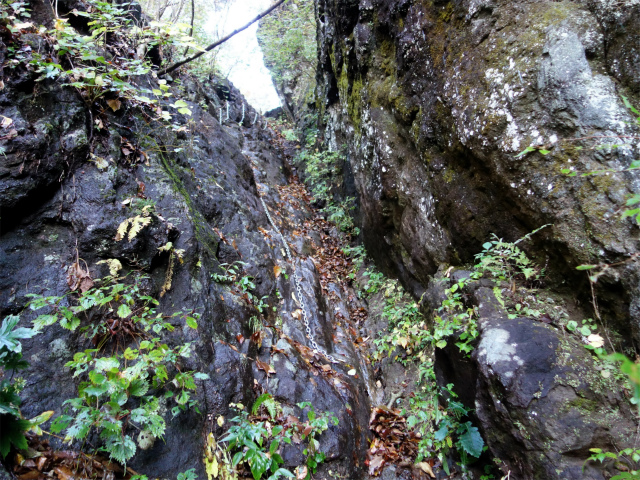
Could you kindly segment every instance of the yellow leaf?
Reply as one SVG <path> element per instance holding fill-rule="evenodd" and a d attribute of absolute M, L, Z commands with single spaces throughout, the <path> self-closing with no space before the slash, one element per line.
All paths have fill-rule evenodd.
<path fill-rule="evenodd" d="M 150 224 L 152 220 L 150 217 L 137 216 L 132 219 L 131 223 L 131 227 L 128 234 L 128 239 L 130 243 L 144 227 Z"/>
<path fill-rule="evenodd" d="M 126 234 L 129 227 L 129 225 L 132 220 L 131 218 L 128 218 L 121 222 L 117 230 L 117 233 L 115 239 L 117 241 L 121 241 L 124 237 Z"/>
<path fill-rule="evenodd" d="M 207 474 L 208 479 L 210 480 L 214 478 L 218 478 L 219 468 L 217 459 L 213 456 L 213 460 L 205 460 L 205 470 Z"/>
<path fill-rule="evenodd" d="M 111 276 L 115 276 L 118 272 L 120 270 L 123 268 L 121 263 L 119 260 L 115 259 L 105 259 L 107 260 L 102 260 L 96 263 L 99 264 L 107 264 L 109 268 L 109 272 Z"/>
<path fill-rule="evenodd" d="M 592 334 L 587 337 L 587 342 L 588 340 L 589 344 L 595 348 L 599 348 L 603 346 L 605 342 L 604 341 L 603 337 L 598 334 Z"/>
<path fill-rule="evenodd" d="M 115 112 L 116 111 L 120 108 L 121 104 L 120 100 L 118 99 L 109 99 L 111 100 L 107 100 L 107 103 L 111 109 Z"/>
<path fill-rule="evenodd" d="M 419 463 L 415 465 L 420 468 L 423 472 L 427 473 L 430 477 L 435 478 L 436 478 L 430 465 L 426 462 L 419 462 Z"/>
<path fill-rule="evenodd" d="M 221 428 L 224 424 L 224 418 L 223 416 L 219 416 L 217 419 L 217 423 Z"/>
<path fill-rule="evenodd" d="M 0 115 L 2 117 L 2 121 L 0 123 L 0 127 L 5 128 L 6 128 L 13 124 L 13 120 L 11 118 Z"/>
<path fill-rule="evenodd" d="M 162 252 L 166 252 L 170 251 L 173 247 L 173 246 L 172 242 L 167 242 L 166 244 L 161 247 L 158 247 L 158 250 Z"/>

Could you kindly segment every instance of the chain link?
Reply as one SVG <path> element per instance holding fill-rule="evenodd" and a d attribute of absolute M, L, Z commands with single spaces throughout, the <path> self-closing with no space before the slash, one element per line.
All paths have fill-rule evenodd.
<path fill-rule="evenodd" d="M 295 267 L 294 260 L 288 245 L 284 237 L 276 225 L 271 216 L 265 203 L 263 198 L 259 196 L 261 202 L 270 224 L 283 243 L 286 254 L 287 260 L 291 263 L 293 271 L 293 279 L 298 301 L 301 307 L 303 320 L 306 332 L 306 336 L 308 340 L 312 350 L 324 356 L 332 363 L 339 363 L 336 359 L 320 348 L 314 339 L 311 330 L 307 313 L 307 309 L 304 300 L 299 278 Z"/>

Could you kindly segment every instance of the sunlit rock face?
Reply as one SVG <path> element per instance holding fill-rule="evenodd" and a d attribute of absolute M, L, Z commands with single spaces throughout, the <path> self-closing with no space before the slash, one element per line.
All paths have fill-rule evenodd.
<path fill-rule="evenodd" d="M 521 2 L 517 1 L 317 0 L 319 55 L 318 93 L 327 136 L 334 149 L 346 144 L 361 208 L 361 226 L 366 247 L 380 265 L 396 274 L 419 298 L 440 266 L 470 264 L 492 233 L 511 242 L 544 225 L 550 225 L 520 245 L 547 271 L 545 287 L 569 294 L 590 313 L 592 297 L 586 274 L 575 269 L 577 265 L 622 262 L 638 251 L 638 228 L 633 219 L 620 216 L 629 196 L 640 191 L 638 172 L 625 170 L 639 157 L 636 117 L 621 98 L 640 106 L 640 5 L 638 1 Z M 600 313 L 629 347 L 640 340 L 640 318 L 637 264 L 629 262 L 600 276 L 595 289 Z M 529 381 L 533 356 L 511 352 L 523 362 L 521 382 L 508 381 L 507 374 L 517 375 L 517 368 L 496 374 L 490 360 L 509 354 L 511 347 L 504 351 L 486 349 L 476 355 L 478 415 L 486 432 L 499 427 L 489 419 L 506 418 L 522 406 L 507 406 L 505 413 L 488 404 L 492 382 L 499 380 L 511 395 Z M 551 441 L 528 446 L 547 459 L 534 460 L 531 452 L 508 464 L 524 478 L 573 478 L 581 478 L 579 470 L 560 459 L 564 454 L 584 460 L 598 439 L 568 448 Z M 491 451 L 498 456 L 514 440 L 515 430 L 503 436 L 487 436 Z M 547 414 L 562 412 L 563 395 L 547 396 Z M 479 341 L 486 346 L 509 329 L 484 330 Z M 554 366 L 555 348 L 545 358 Z M 579 174 L 600 170 L 600 174 L 583 177 Z M 601 473 L 591 472 L 592 478 L 603 478 Z M 518 155 L 531 146 L 533 151 Z"/>

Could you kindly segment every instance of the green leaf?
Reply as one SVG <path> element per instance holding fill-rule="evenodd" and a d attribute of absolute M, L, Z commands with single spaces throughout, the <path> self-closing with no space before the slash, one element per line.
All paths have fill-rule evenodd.
<path fill-rule="evenodd" d="M 467 422 L 467 428 L 465 432 L 459 437 L 460 444 L 466 453 L 474 457 L 479 458 L 482 452 L 484 446 L 484 442 L 477 428 L 473 426 L 471 426 L 470 422 Z"/>
<path fill-rule="evenodd" d="M 26 450 L 28 446 L 24 433 L 32 425 L 29 421 L 20 419 L 10 415 L 2 415 L 0 418 L 0 430 L 2 431 L 2 435 L 0 435 L 0 457 L 5 458 L 9 452 L 12 445 L 21 450 Z"/>
<path fill-rule="evenodd" d="M 536 150 L 534 147 L 530 146 L 516 155 L 515 154 L 515 158 L 520 158 L 531 152 L 535 151 Z"/>
<path fill-rule="evenodd" d="M 133 360 L 137 358 L 139 354 L 137 350 L 134 350 L 128 347 L 125 351 L 123 355 L 126 360 Z"/>
<path fill-rule="evenodd" d="M 85 388 L 81 391 L 81 394 L 83 394 L 91 396 L 99 397 L 105 393 L 109 390 L 109 386 L 106 382 L 105 384 L 94 386 L 89 386 Z"/>
<path fill-rule="evenodd" d="M 149 385 L 147 381 L 143 379 L 136 379 L 131 382 L 128 390 L 129 394 L 133 396 L 140 397 L 145 395 L 149 389 Z"/>
<path fill-rule="evenodd" d="M 449 433 L 449 428 L 445 425 L 435 432 L 434 437 L 436 441 L 442 441 L 446 438 Z"/>
<path fill-rule="evenodd" d="M 120 369 L 120 362 L 116 358 L 112 357 L 104 357 L 96 359 L 95 364 L 95 369 L 99 371 L 109 371 L 113 369 Z"/>
<path fill-rule="evenodd" d="M 44 327 L 49 326 L 55 323 L 58 319 L 56 315 L 39 315 L 33 322 L 34 328 L 38 330 L 42 329 Z"/>
<path fill-rule="evenodd" d="M 186 325 L 193 329 L 197 329 L 198 325 L 197 326 L 197 321 L 192 317 L 187 316 L 186 319 Z"/>
<path fill-rule="evenodd" d="M 124 436 L 120 437 L 110 438 L 105 443 L 105 450 L 109 453 L 110 457 L 119 462 L 124 464 L 136 453 L 136 446 L 132 439 L 128 436 Z"/>
<path fill-rule="evenodd" d="M 128 305 L 126 304 L 121 304 L 118 309 L 117 311 L 117 315 L 121 318 L 127 318 L 132 312 Z"/>
<path fill-rule="evenodd" d="M 91 371 L 90 373 L 89 371 L 89 378 L 91 382 L 95 385 L 99 385 L 103 384 L 106 380 L 105 376 L 95 371 Z"/>
<path fill-rule="evenodd" d="M 600 265 L 580 265 L 576 267 L 576 270 L 589 270 L 595 268 L 596 268 Z"/>

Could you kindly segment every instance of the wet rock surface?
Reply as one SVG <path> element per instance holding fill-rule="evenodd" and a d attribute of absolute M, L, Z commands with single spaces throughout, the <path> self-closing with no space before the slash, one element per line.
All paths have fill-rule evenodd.
<path fill-rule="evenodd" d="M 590 304 L 591 292 L 585 277 L 574 269 L 577 265 L 624 261 L 638 251 L 638 227 L 616 214 L 630 195 L 638 192 L 637 171 L 622 171 L 638 158 L 638 129 L 620 96 L 637 105 L 638 31 L 631 30 L 640 17 L 637 2 L 538 2 L 426 2 L 395 0 L 319 1 L 319 88 L 327 137 L 336 150 L 346 143 L 360 207 L 360 224 L 365 245 L 380 267 L 401 279 L 430 317 L 444 299 L 444 290 L 435 282 L 450 265 L 470 264 L 492 233 L 510 242 L 543 225 L 550 224 L 523 247 L 547 273 L 546 288 L 570 296 L 576 304 Z M 521 478 L 606 478 L 609 473 L 583 466 L 591 448 L 611 449 L 633 437 L 635 421 L 627 399 L 619 396 L 619 389 L 603 386 L 600 367 L 575 339 L 567 339 L 563 329 L 528 318 L 509 319 L 505 312 L 487 307 L 492 291 L 473 286 L 481 335 L 470 360 L 452 346 L 436 354 L 439 384 L 453 383 L 468 408 L 474 408 L 492 455 L 503 460 L 503 471 Z M 638 343 L 637 262 L 629 262 L 599 278 L 595 291 L 602 315 L 628 348 Z M 585 177 L 565 175 L 561 169 L 579 173 L 610 169 L 609 173 Z M 516 156 L 531 145 L 535 151 Z M 626 144 L 613 149 L 611 142 Z M 586 309 L 583 318 L 594 315 Z"/>
<path fill-rule="evenodd" d="M 637 22 L 638 6 L 628 1 L 615 10 L 599 2 L 413 2 L 386 0 L 356 2 L 318 2 L 321 80 L 328 135 L 337 144 L 348 143 L 352 170 L 360 197 L 363 233 L 366 246 L 380 264 L 397 274 L 418 296 L 441 263 L 457 264 L 471 261 L 491 232 L 511 242 L 545 223 L 554 227 L 536 238 L 529 249 L 542 264 L 547 262 L 556 282 L 586 288 L 584 279 L 573 270 L 577 264 L 618 261 L 637 251 L 637 228 L 614 215 L 628 194 L 637 191 L 636 171 L 583 178 L 566 176 L 559 171 L 567 167 L 579 172 L 626 168 L 637 155 L 634 141 L 622 148 L 589 149 L 595 143 L 608 143 L 611 135 L 638 135 L 630 115 L 619 96 L 626 95 L 636 104 L 635 84 L 616 72 L 637 69 L 638 58 L 634 51 L 639 36 L 624 26 Z M 609 310 L 620 331 L 636 332 L 635 309 L 630 314 L 628 299 L 635 297 L 635 265 L 619 275 L 612 273 L 601 282 L 601 306 Z M 629 35 L 624 47 L 615 43 L 625 61 L 610 58 L 605 47 L 623 31 Z M 517 154 L 530 145 L 547 148 L 549 154 L 530 153 L 516 158 Z"/>
<path fill-rule="evenodd" d="M 15 122 L 15 132 L 1 140 L 6 154 L 1 156 L 2 228 L 0 239 L 0 310 L 3 315 L 21 313 L 25 327 L 35 314 L 24 309 L 30 294 L 61 295 L 68 293 L 67 270 L 78 258 L 94 279 L 108 275 L 108 267 L 97 262 L 117 258 L 127 272 L 133 270 L 149 277 L 143 282 L 145 293 L 160 299 L 159 310 L 168 315 L 176 311 L 195 311 L 201 314 L 196 332 L 174 319 L 175 330 L 164 339 L 171 345 L 193 342 L 192 356 L 181 360 L 180 368 L 208 373 L 209 380 L 198 380 L 197 398 L 202 415 L 191 410 L 174 416 L 165 408 L 166 435 L 151 445 L 141 445 L 129 466 L 150 476 L 171 478 L 192 467 L 205 479 L 201 454 L 209 431 L 220 438 L 224 431 L 214 420 L 233 416 L 228 405 L 233 402 L 251 405 L 258 394 L 267 391 L 294 414 L 300 413 L 296 403 L 310 401 L 317 411 L 332 411 L 340 421 L 318 438 L 327 458 L 315 478 L 329 478 L 328 470 L 347 478 L 361 478 L 367 445 L 369 404 L 362 378 L 345 374 L 361 362 L 351 346 L 333 344 L 337 334 L 347 338 L 348 332 L 336 323 L 336 311 L 319 284 L 317 270 L 295 228 L 314 215 L 310 209 L 282 198 L 279 189 L 289 184 L 285 173 L 290 169 L 279 138 L 233 86 L 215 76 L 202 83 L 186 76 L 173 85 L 192 110 L 191 118 L 180 116 L 174 120 L 185 127 L 178 130 L 148 123 L 136 109 L 100 115 L 104 127 L 90 136 L 87 108 L 74 91 L 51 84 L 35 84 L 18 72 L 5 70 L 4 88 L 0 94 L 0 112 Z M 28 419 L 47 409 L 62 413 L 64 401 L 76 396 L 78 380 L 65 365 L 75 353 L 93 347 L 91 341 L 54 325 L 24 344 L 24 358 L 30 362 L 21 410 Z M 245 261 L 244 274 L 253 277 L 255 296 L 268 302 L 267 322 L 280 327 L 264 328 L 260 344 L 249 340 L 254 332 L 256 311 L 236 288 L 212 279 L 226 264 Z M 140 202 L 152 206 L 151 223 L 132 240 L 115 241 L 117 227 L 127 218 L 140 214 Z M 311 335 L 324 350 L 342 360 L 332 364 L 321 354 L 308 349 L 309 337 L 297 311 L 302 299 L 308 308 Z M 292 248 L 294 259 L 284 258 L 282 241 L 269 223 L 259 198 L 263 197 L 275 222 Z M 305 457 L 297 445 L 282 452 L 289 468 L 303 463 Z M 182 262 L 171 263 L 170 255 L 158 249 L 169 242 L 184 252 Z M 301 279 L 304 299 L 295 298 L 291 280 L 294 267 Z M 259 369 L 257 360 L 273 366 L 275 373 Z M 100 440 L 93 435 L 88 448 L 100 446 Z M 219 112 L 229 100 L 229 118 Z M 168 274 L 171 287 L 161 296 Z M 283 275 L 275 275 L 275 265 L 281 266 Z"/>
<path fill-rule="evenodd" d="M 592 447 L 610 450 L 634 445 L 637 426 L 636 415 L 625 394 L 616 380 L 603 370 L 603 365 L 589 353 L 575 336 L 535 318 L 509 316 L 491 288 L 471 283 L 467 288 L 473 305 L 477 307 L 480 332 L 477 345 L 470 357 L 462 356 L 454 345 L 436 351 L 436 367 L 439 384 L 455 384 L 454 390 L 465 404 L 473 408 L 485 440 L 493 455 L 500 459 L 517 478 L 605 479 L 610 473 L 587 461 Z"/>
<path fill-rule="evenodd" d="M 376 335 L 391 328 L 382 313 L 384 293 L 358 299 L 356 284 L 326 270 L 327 263 L 351 268 L 340 251 L 336 228 L 317 216 L 295 174 L 304 166 L 292 164 L 294 148 L 268 127 L 231 84 L 214 76 L 203 81 L 185 76 L 169 82 L 193 113 L 174 116 L 181 129 L 156 124 L 134 109 L 101 112 L 101 129 L 77 94 L 52 82 L 37 83 L 20 68 L 4 71 L 0 113 L 14 122 L 0 141 L 5 154 L 0 156 L 0 314 L 22 314 L 25 326 L 35 315 L 25 309 L 30 294 L 63 295 L 69 292 L 69 267 L 80 260 L 94 279 L 109 273 L 102 260 L 117 259 L 126 270 L 144 273 L 143 291 L 159 299 L 162 313 L 194 310 L 201 314 L 196 332 L 174 319 L 175 330 L 165 338 L 170 345 L 193 342 L 193 352 L 179 367 L 209 374 L 209 380 L 198 380 L 198 401 L 202 412 L 164 413 L 168 431 L 163 439 L 141 446 L 130 467 L 150 475 L 169 479 L 192 467 L 204 479 L 201 457 L 207 434 L 224 435 L 216 419 L 231 417 L 230 402 L 250 405 L 259 394 L 268 392 L 289 411 L 299 415 L 298 402 L 310 401 L 317 411 L 332 411 L 340 420 L 318 439 L 327 459 L 313 478 L 368 478 L 364 460 L 371 437 L 369 418 L 372 405 L 406 406 L 416 381 L 417 371 L 386 358 L 373 370 L 367 358 Z M 637 152 L 635 147 L 591 149 L 581 140 L 562 142 L 563 138 L 638 134 L 618 96 L 623 93 L 638 105 L 638 8 L 635 2 L 475 2 L 423 2 L 399 0 L 317 1 L 320 49 L 319 89 L 328 142 L 335 148 L 348 147 L 338 198 L 358 193 L 358 217 L 367 248 L 381 268 L 399 277 L 430 319 L 444 300 L 444 285 L 469 275 L 460 270 L 442 278 L 449 265 L 470 262 L 492 232 L 511 241 L 546 223 L 553 223 L 525 248 L 550 272 L 550 287 L 583 301 L 589 293 L 586 280 L 573 270 L 577 264 L 618 261 L 637 251 L 638 229 L 629 220 L 620 222 L 614 213 L 638 187 L 637 171 L 584 178 L 559 175 L 559 169 L 571 166 L 578 171 L 628 167 Z M 591 447 L 614 450 L 633 445 L 638 423 L 624 393 L 576 339 L 561 328 L 525 316 L 509 318 L 486 281 L 469 284 L 466 301 L 477 310 L 480 335 L 470 358 L 451 346 L 435 352 L 439 384 L 453 383 L 462 402 L 473 411 L 491 455 L 516 478 L 608 478 L 614 467 L 589 464 L 582 470 Z M 30 362 L 21 410 L 28 419 L 45 410 L 63 411 L 63 401 L 76 395 L 78 382 L 64 364 L 93 344 L 81 335 L 52 326 L 24 344 L 25 359 Z M 602 310 L 627 347 L 638 341 L 637 266 L 633 262 L 600 278 L 598 289 Z M 237 287 L 213 278 L 233 263 L 244 262 L 243 271 L 255 284 L 252 294 L 269 304 L 258 342 L 254 309 Z M 140 203 L 152 206 L 151 223 L 132 240 L 114 240 L 120 222 L 141 213 Z M 427 478 L 407 465 L 388 465 L 380 475 L 385 479 Z M 305 456 L 296 444 L 283 450 L 286 467 L 300 465 Z M 185 252 L 181 263 L 159 249 L 169 243 Z M 544 146 L 551 153 L 514 156 L 529 145 Z M 33 9 L 40 21 L 49 14 L 46 5 L 37 2 Z M 155 79 L 140 77 L 139 83 L 153 88 Z M 309 105 L 290 106 L 295 117 Z M 294 268 L 300 280 L 300 292 L 292 282 Z M 90 447 L 99 447 L 99 439 L 91 436 Z M 283 237 L 294 255 L 285 255 Z M 282 237 L 271 224 L 261 198 Z"/>

